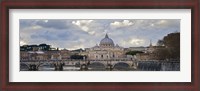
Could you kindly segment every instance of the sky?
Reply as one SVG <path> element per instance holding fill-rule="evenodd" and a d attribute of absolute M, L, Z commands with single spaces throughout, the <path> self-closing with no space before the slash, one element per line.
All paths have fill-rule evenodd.
<path fill-rule="evenodd" d="M 149 42 L 152 41 L 152 44 L 155 45 L 159 39 L 163 39 L 163 37 L 170 33 L 176 32 L 180 32 L 180 20 L 178 19 L 85 19 L 87 20 L 79 19 L 20 19 L 20 45 L 29 45 L 36 44 L 36 45 L 44 43 L 56 48 L 63 48 L 71 50 L 83 48 L 89 48 L 95 46 L 95 45 L 100 43 L 101 39 L 103 39 L 104 38 L 106 33 L 107 33 L 109 37 L 113 40 L 115 44 L 117 44 L 122 47 L 126 48 L 131 47 L 147 46 L 151 43 Z"/>

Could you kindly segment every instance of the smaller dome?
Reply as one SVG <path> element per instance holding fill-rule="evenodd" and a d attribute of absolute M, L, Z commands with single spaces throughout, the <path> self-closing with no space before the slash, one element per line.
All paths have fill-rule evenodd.
<path fill-rule="evenodd" d="M 116 43 L 116 47 L 119 47 L 118 43 L 117 45 Z"/>
<path fill-rule="evenodd" d="M 92 48 L 99 48 L 98 44 L 97 44 Z"/>

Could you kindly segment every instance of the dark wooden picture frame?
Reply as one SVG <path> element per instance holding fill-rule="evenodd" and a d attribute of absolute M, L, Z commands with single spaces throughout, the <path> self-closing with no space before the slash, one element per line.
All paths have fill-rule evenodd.
<path fill-rule="evenodd" d="M 87 90 L 85 91 L 92 90 L 115 90 L 147 91 L 184 91 L 200 91 L 200 85 L 199 87 L 200 81 L 199 77 L 200 70 L 198 65 L 200 64 L 199 59 L 199 4 L 199 0 L 157 0 L 159 1 L 149 0 L 112 0 L 109 1 L 105 0 L 99 0 L 95 1 L 91 0 L 83 0 L 85 1 L 77 0 L 65 0 L 67 1 L 62 0 L 58 1 L 54 0 L 48 1 L 45 0 L 25 1 L 6 0 L 1 2 L 1 34 L 0 32 L 1 38 L 1 54 L 0 58 L 1 62 L 1 80 L 0 78 L 1 86 L 1 90 L 6 91 L 13 91 L 20 90 L 18 91 L 27 90 L 56 90 L 54 91 L 61 90 Z M 192 23 L 192 36 L 192 50 L 192 55 L 191 53 L 192 59 L 192 66 L 191 82 L 134 82 L 79 82 L 45 82 L 41 83 L 37 82 L 31 83 L 33 82 L 9 82 L 9 26 L 9 9 L 191 9 L 192 13 L 191 17 Z"/>

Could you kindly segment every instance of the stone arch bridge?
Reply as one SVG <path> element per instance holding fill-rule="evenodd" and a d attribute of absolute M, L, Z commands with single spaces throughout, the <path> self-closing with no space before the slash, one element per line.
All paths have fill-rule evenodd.
<path fill-rule="evenodd" d="M 129 68 L 132 68 L 137 69 L 138 64 L 137 61 L 129 60 L 131 61 L 120 61 L 104 60 L 93 61 L 89 60 L 70 60 L 64 61 L 60 60 L 54 61 L 43 61 L 39 60 L 41 61 L 37 60 L 39 61 L 22 61 L 21 60 L 20 65 L 23 65 L 27 67 L 29 69 L 27 70 L 34 71 L 38 70 L 39 67 L 46 65 L 52 65 L 55 69 L 56 70 L 61 70 L 59 71 L 63 70 L 63 66 L 76 66 L 80 67 L 80 70 L 86 70 L 89 68 L 87 67 L 93 64 L 101 64 L 107 69 L 112 69 L 117 65 L 121 64 L 125 64 L 128 65 Z"/>

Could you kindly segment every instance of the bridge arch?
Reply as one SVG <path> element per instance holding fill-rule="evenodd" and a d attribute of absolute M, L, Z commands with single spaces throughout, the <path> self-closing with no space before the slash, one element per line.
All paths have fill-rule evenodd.
<path fill-rule="evenodd" d="M 120 62 L 113 64 L 113 69 L 124 70 L 129 69 L 131 66 L 131 64 L 124 62 Z"/>
<path fill-rule="evenodd" d="M 29 70 L 29 66 L 28 65 L 24 63 L 20 63 L 20 70 L 24 71 L 28 71 Z"/>
<path fill-rule="evenodd" d="M 54 65 L 52 64 L 54 63 L 40 63 L 42 64 L 38 64 L 38 70 L 42 70 L 51 71 L 55 69 Z"/>
<path fill-rule="evenodd" d="M 38 64 L 38 67 L 49 66 L 53 66 L 53 63 L 42 63 Z"/>
<path fill-rule="evenodd" d="M 93 68 L 106 68 L 106 64 L 99 62 L 90 62 L 90 65 L 89 63 L 88 67 Z"/>

